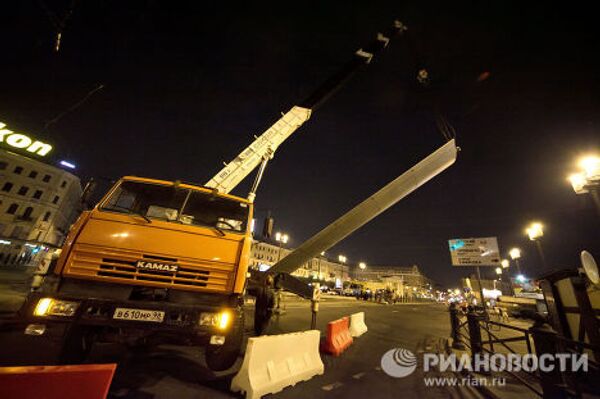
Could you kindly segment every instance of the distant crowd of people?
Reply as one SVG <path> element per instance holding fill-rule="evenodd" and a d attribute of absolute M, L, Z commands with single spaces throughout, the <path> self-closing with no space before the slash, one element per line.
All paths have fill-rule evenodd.
<path fill-rule="evenodd" d="M 355 295 L 357 299 L 362 300 L 369 301 L 373 301 L 377 303 L 386 303 L 391 304 L 395 303 L 408 302 L 408 297 L 401 295 L 395 290 L 387 288 L 385 289 L 380 289 L 373 291 L 368 289 L 364 290 L 357 291 Z"/>

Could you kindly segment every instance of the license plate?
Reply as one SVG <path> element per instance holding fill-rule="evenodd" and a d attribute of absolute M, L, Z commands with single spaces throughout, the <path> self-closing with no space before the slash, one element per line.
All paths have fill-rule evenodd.
<path fill-rule="evenodd" d="M 116 308 L 112 319 L 127 320 L 137 321 L 154 322 L 163 322 L 165 312 L 162 311 L 148 310 L 141 309 L 123 308 Z"/>

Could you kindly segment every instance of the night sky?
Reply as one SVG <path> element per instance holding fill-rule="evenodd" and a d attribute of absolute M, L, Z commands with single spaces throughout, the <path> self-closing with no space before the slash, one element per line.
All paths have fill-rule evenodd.
<path fill-rule="evenodd" d="M 455 165 L 328 252 L 332 255 L 345 254 L 351 264 L 419 265 L 428 276 L 448 287 L 472 270 L 451 268 L 447 240 L 461 237 L 498 236 L 503 253 L 516 244 L 524 250 L 522 263 L 529 276 L 544 273 L 534 247 L 523 234 L 526 223 L 540 219 L 546 227 L 543 243 L 551 268 L 578 267 L 578 253 L 586 248 L 600 259 L 599 220 L 588 197 L 575 195 L 566 179 L 579 155 L 600 149 L 600 52 L 596 13 L 584 6 L 523 8 L 523 2 L 325 2 L 241 2 L 78 1 L 67 21 L 59 53 L 53 52 L 54 31 L 47 10 L 61 17 L 73 1 L 16 1 L 2 6 L 0 97 L 0 119 L 11 128 L 54 144 L 57 156 L 77 163 L 80 177 L 134 175 L 205 182 L 251 141 L 352 57 L 353 52 L 398 18 L 409 27 L 409 36 L 396 39 L 379 59 L 359 73 L 280 148 L 268 168 L 257 198 L 258 217 L 271 210 L 278 229 L 289 233 L 294 247 L 445 142 L 434 121 L 436 109 L 454 126 L 461 152 Z M 100 84 L 105 86 L 46 128 L 47 123 L 79 102 Z M 430 84 L 423 87 L 415 78 L 420 67 L 429 70 Z M 234 192 L 245 196 L 251 177 Z"/>

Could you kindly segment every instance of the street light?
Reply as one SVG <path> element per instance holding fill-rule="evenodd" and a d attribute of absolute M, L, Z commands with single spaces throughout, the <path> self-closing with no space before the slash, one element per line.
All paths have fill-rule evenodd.
<path fill-rule="evenodd" d="M 513 247 L 515 248 L 510 249 L 509 254 L 510 258 L 515 261 L 515 263 L 517 267 L 517 273 L 521 275 L 521 271 L 520 264 L 519 260 L 521 256 L 521 251 L 519 248 Z"/>
<path fill-rule="evenodd" d="M 600 183 L 600 157 L 595 155 L 591 155 L 589 156 L 583 157 L 579 160 L 578 165 L 580 172 L 570 175 L 568 179 L 571 183 L 572 187 L 576 194 L 584 194 L 588 193 L 590 194 L 595 205 L 598 213 L 600 216 L 600 197 L 599 193 Z"/>
<path fill-rule="evenodd" d="M 501 264 L 502 268 L 508 268 L 510 266 L 510 262 L 506 259 L 502 259 L 501 262 Z M 496 271 L 498 270 L 502 271 L 501 267 L 500 269 L 499 266 L 496 270 Z M 500 274 L 502 273 L 497 273 Z"/>
<path fill-rule="evenodd" d="M 496 274 L 500 276 L 501 274 L 502 276 L 502 272 L 503 272 L 501 267 L 497 267 L 495 270 Z"/>
<path fill-rule="evenodd" d="M 281 258 L 282 248 L 282 247 L 285 243 L 286 245 L 289 240 L 289 238 L 288 234 L 277 232 L 275 236 L 275 240 L 279 243 L 278 260 L 277 259 L 278 263 Z"/>
<path fill-rule="evenodd" d="M 528 236 L 531 241 L 535 241 L 542 237 L 543 235 L 543 226 L 541 223 L 537 222 L 533 222 L 526 228 L 526 232 Z"/>
<path fill-rule="evenodd" d="M 284 244 L 288 243 L 289 237 L 287 234 L 283 233 L 277 232 L 275 236 L 275 240 Z"/>
<path fill-rule="evenodd" d="M 516 248 L 512 248 L 509 252 L 509 256 L 514 260 L 519 259 L 521 256 L 521 251 L 520 249 L 515 247 Z"/>
<path fill-rule="evenodd" d="M 361 270 L 365 270 L 367 266 L 365 262 L 360 262 L 359 265 L 358 265 Z"/>
<path fill-rule="evenodd" d="M 581 158 L 578 163 L 580 168 L 585 172 L 586 177 L 590 178 L 594 178 L 600 176 L 600 157 L 595 155 L 592 155 Z"/>
<path fill-rule="evenodd" d="M 541 238 L 544 235 L 543 230 L 543 225 L 538 222 L 533 222 L 527 227 L 526 232 L 530 240 L 535 242 L 538 253 L 541 259 L 542 263 L 545 268 L 547 267 L 545 256 L 542 247 L 541 242 Z"/>

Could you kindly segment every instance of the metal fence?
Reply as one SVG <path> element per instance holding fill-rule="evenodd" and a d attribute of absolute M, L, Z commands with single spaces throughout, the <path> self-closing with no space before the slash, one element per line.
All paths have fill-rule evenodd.
<path fill-rule="evenodd" d="M 597 360 L 600 359 L 600 347 L 583 342 L 571 340 L 561 336 L 549 325 L 543 317 L 538 317 L 532 327 L 524 328 L 493 320 L 487 312 L 481 309 L 471 308 L 465 313 L 453 304 L 450 307 L 450 313 L 452 348 L 462 350 L 469 348 L 474 363 L 475 357 L 485 353 L 489 355 L 489 359 L 499 359 L 490 355 L 503 352 L 507 354 L 529 355 L 528 359 L 533 361 L 532 356 L 539 360 L 543 355 L 550 356 L 567 353 L 572 354 L 587 354 L 588 371 L 561 371 L 556 366 L 551 370 L 545 370 L 535 367 L 513 371 L 504 368 L 502 372 L 507 373 L 524 386 L 536 396 L 544 398 L 578 398 L 587 393 L 598 394 L 600 389 L 600 365 Z M 500 337 L 500 331 L 515 333 L 507 337 Z M 515 348 L 514 343 L 523 343 L 521 350 Z"/>

